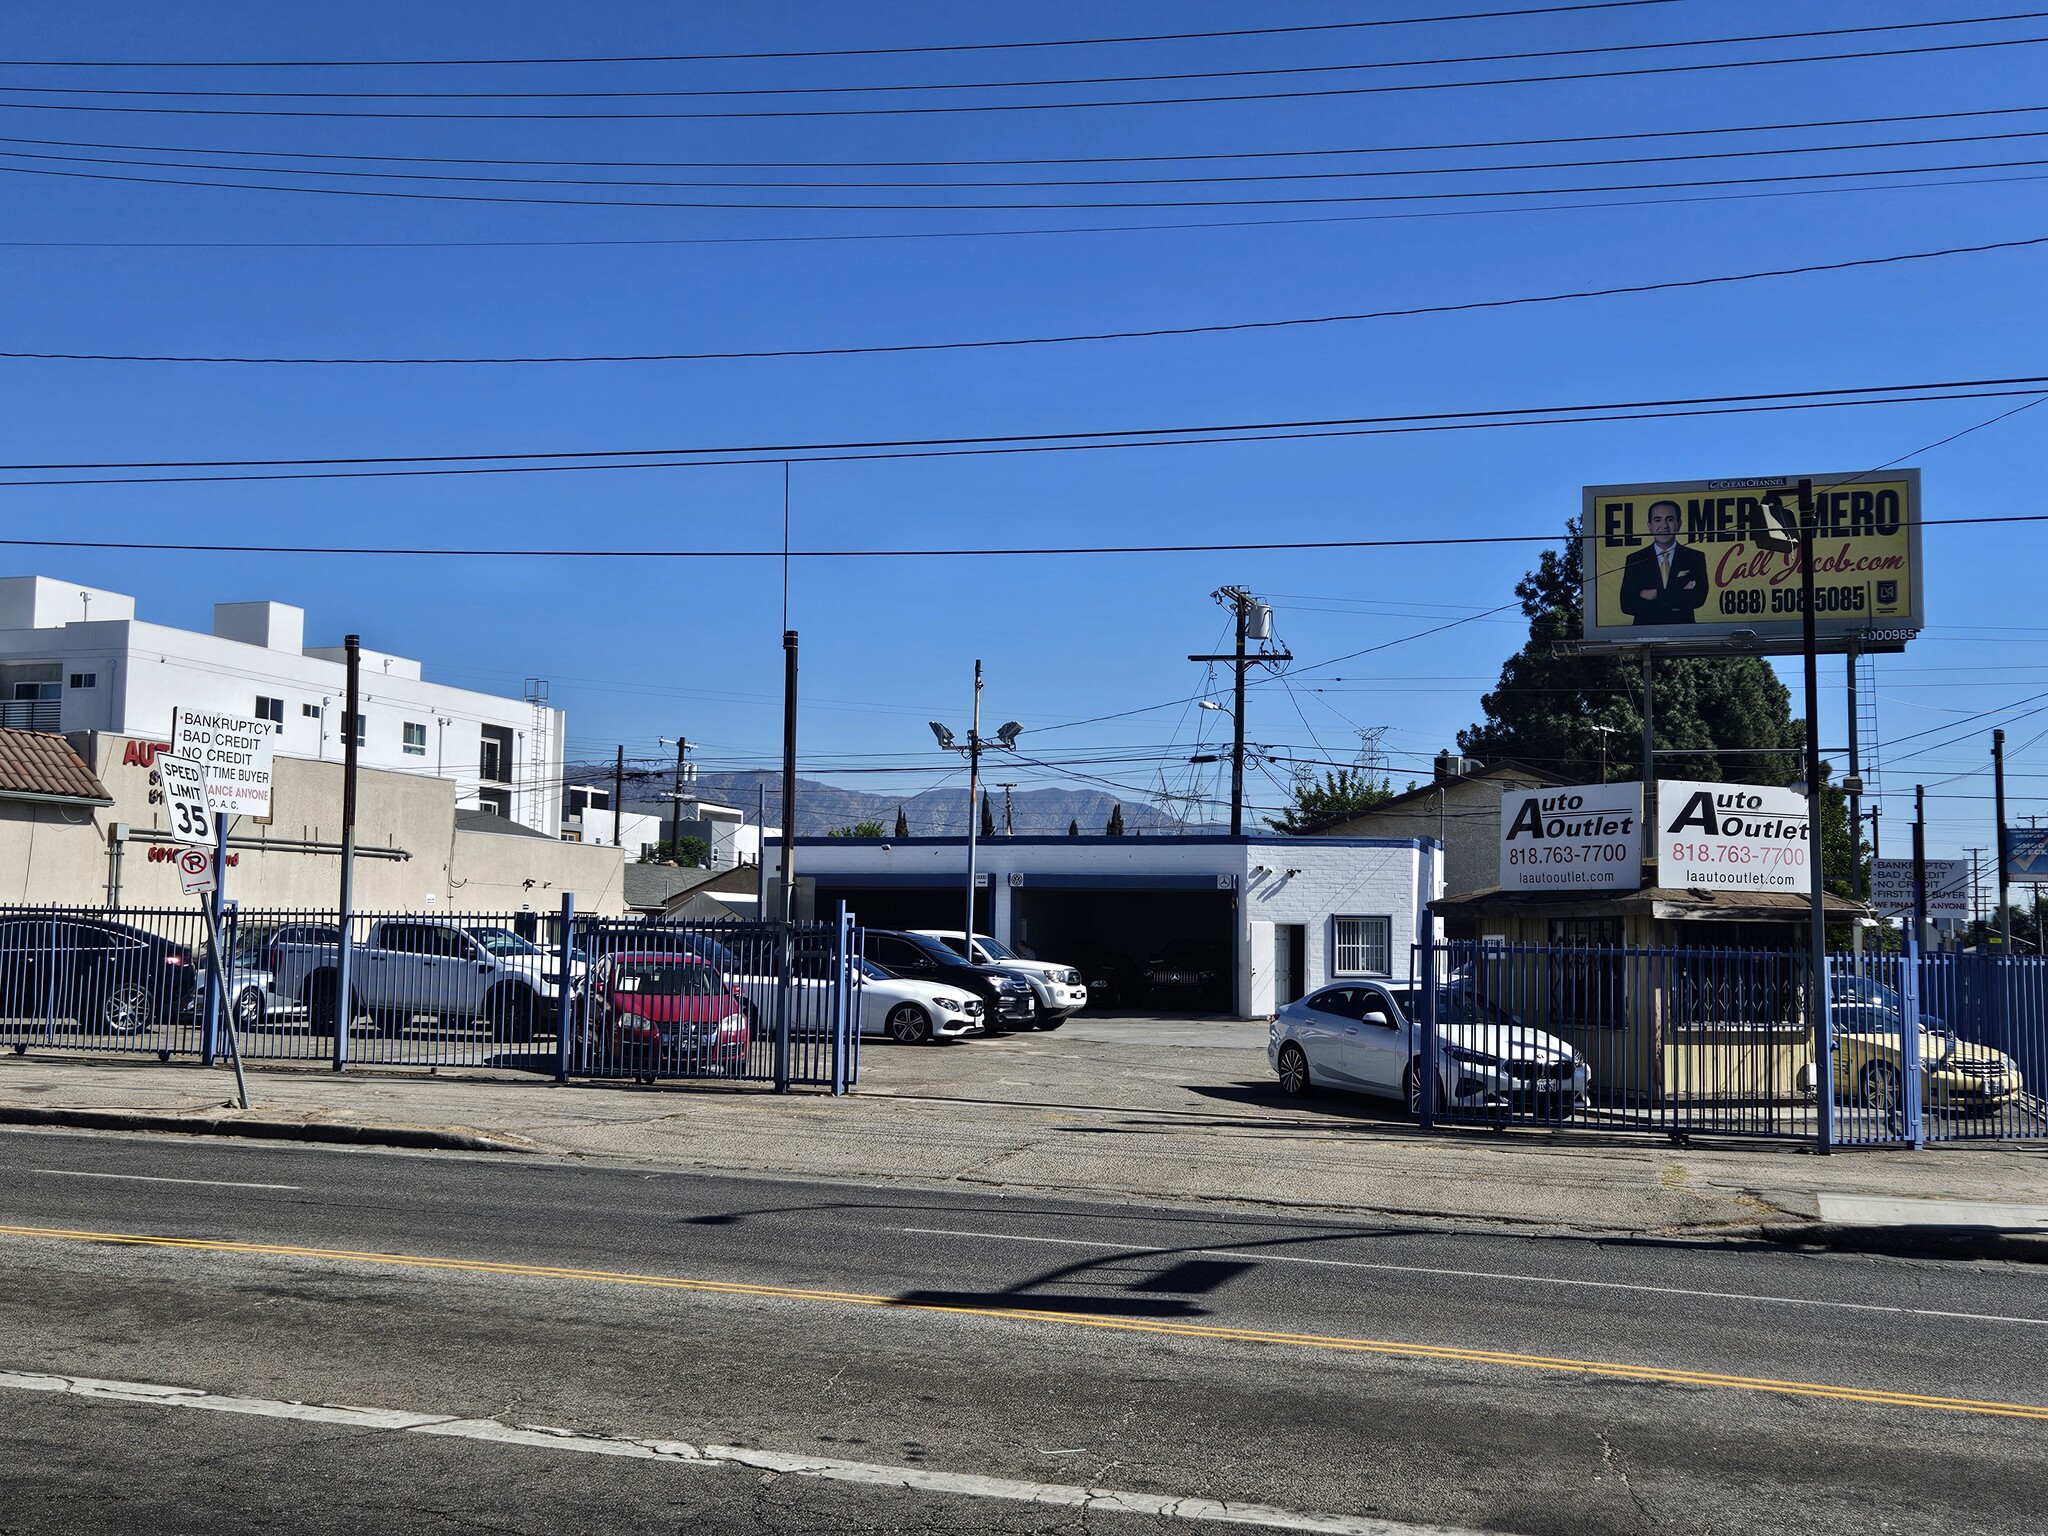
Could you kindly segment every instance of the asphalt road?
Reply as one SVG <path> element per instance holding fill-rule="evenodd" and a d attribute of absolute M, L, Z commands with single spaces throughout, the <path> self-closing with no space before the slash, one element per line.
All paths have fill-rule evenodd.
<path fill-rule="evenodd" d="M 0 1531 L 255 1531 L 1212 1532 L 1245 1527 L 1399 1532 L 1404 1525 L 1521 1533 L 2039 1531 L 2048 1500 L 2048 1283 L 2031 1266 L 1802 1253 L 1746 1246 L 1327 1224 L 1264 1215 L 739 1178 L 532 1158 L 389 1154 L 273 1145 L 15 1132 L 0 1142 Z M 1114 1508 L 1085 1488 L 1136 1496 Z"/>

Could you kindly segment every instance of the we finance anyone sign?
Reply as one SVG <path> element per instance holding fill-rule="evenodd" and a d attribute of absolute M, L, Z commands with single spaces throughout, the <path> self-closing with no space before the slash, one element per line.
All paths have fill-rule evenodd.
<path fill-rule="evenodd" d="M 276 727 L 271 721 L 194 709 L 179 709 L 173 716 L 173 753 L 196 761 L 203 772 L 208 803 L 215 814 L 265 817 L 271 813 L 272 767 Z"/>
<path fill-rule="evenodd" d="M 1782 787 L 1660 779 L 1657 784 L 1659 885 L 1789 893 L 1805 893 L 1810 887 L 1810 825 L 1806 800 L 1798 791 Z"/>
<path fill-rule="evenodd" d="M 1503 791 L 1499 883 L 1501 890 L 1635 890 L 1641 882 L 1641 784 L 1613 784 Z"/>

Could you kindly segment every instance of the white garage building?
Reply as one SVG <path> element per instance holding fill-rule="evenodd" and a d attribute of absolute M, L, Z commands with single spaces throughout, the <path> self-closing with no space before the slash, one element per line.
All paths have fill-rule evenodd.
<path fill-rule="evenodd" d="M 1336 977 L 1407 977 L 1425 903 L 1442 893 L 1440 845 L 1434 838 L 1138 837 L 993 837 L 977 847 L 977 928 L 1041 958 L 1069 962 L 1092 974 L 1139 976 L 1154 960 L 1170 956 L 1176 971 L 1211 978 L 1175 1000 L 1185 1006 L 1258 1018 Z M 843 902 L 866 927 L 959 928 L 966 910 L 966 850 L 963 838 L 797 838 L 795 858 L 799 909 L 824 915 Z M 770 881 L 779 878 L 780 850 L 771 844 L 767 857 Z"/>

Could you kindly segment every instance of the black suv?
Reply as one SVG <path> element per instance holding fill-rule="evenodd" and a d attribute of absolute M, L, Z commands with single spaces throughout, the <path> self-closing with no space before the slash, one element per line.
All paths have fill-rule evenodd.
<path fill-rule="evenodd" d="M 125 923 L 76 916 L 0 916 L 0 1010 L 11 1016 L 70 1017 L 86 1029 L 127 1036 L 179 1021 L 192 1007 L 198 984 L 198 958 L 189 947 Z"/>
<path fill-rule="evenodd" d="M 1035 1017 L 1035 994 L 1025 976 L 998 966 L 973 964 L 942 942 L 919 934 L 890 930 L 868 930 L 865 936 L 864 957 L 903 978 L 958 987 L 982 998 L 987 1030 L 1031 1027 Z"/>

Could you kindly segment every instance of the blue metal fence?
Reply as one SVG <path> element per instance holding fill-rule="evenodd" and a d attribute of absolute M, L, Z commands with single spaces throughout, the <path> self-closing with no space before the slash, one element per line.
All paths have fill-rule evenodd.
<path fill-rule="evenodd" d="M 1721 1134 L 1791 1138 L 1842 1146 L 1895 1146 L 1974 1139 L 2048 1139 L 2048 961 L 1986 955 L 1838 955 L 1829 957 L 1825 1050 L 1804 953 L 1790 950 L 1509 945 L 1460 941 L 1424 949 L 1402 1006 L 1419 1025 L 1410 1097 L 1435 1123 L 1590 1127 L 1668 1135 Z"/>
<path fill-rule="evenodd" d="M 228 1019 L 242 1058 L 347 1065 L 511 1068 L 567 1076 L 722 1079 L 847 1090 L 858 1077 L 858 939 L 849 918 L 781 925 L 743 922 L 670 924 L 575 916 L 572 897 L 556 913 L 370 913 L 351 916 L 347 994 L 341 984 L 342 919 L 336 911 L 226 908 L 220 924 L 222 965 L 215 967 L 205 916 L 197 909 L 0 908 L 0 1046 L 216 1058 L 228 1051 Z M 206 996 L 218 980 L 223 1007 L 209 1013 Z"/>

